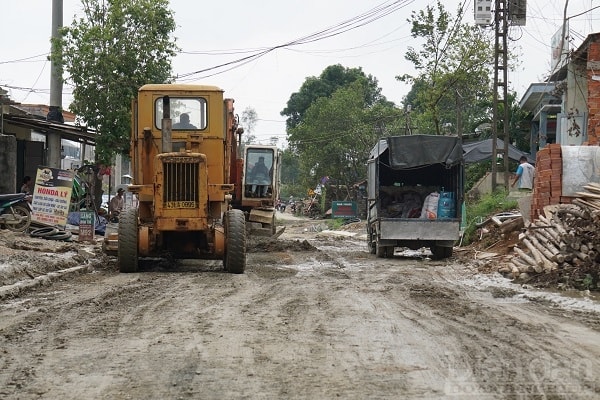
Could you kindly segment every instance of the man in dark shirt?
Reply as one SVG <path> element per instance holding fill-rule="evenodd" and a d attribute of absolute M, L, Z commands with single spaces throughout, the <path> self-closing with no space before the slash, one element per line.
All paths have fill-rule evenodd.
<path fill-rule="evenodd" d="M 190 121 L 189 114 L 183 112 L 180 116 L 180 122 L 176 123 L 173 125 L 173 129 L 198 129 L 194 125 L 190 123 Z"/>

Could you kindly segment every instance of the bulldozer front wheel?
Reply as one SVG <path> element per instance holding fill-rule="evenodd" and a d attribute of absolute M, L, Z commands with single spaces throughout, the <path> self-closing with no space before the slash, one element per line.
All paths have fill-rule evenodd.
<path fill-rule="evenodd" d="M 118 263 L 120 272 L 125 273 L 130 273 L 137 272 L 138 268 L 138 214 L 137 209 L 131 208 L 123 211 L 119 218 L 118 237 Z"/>
<path fill-rule="evenodd" d="M 245 217 L 242 211 L 234 209 L 226 211 L 225 220 L 225 248 L 225 252 L 223 262 L 225 270 L 236 274 L 240 274 L 244 273 L 246 261 L 246 236 Z"/>

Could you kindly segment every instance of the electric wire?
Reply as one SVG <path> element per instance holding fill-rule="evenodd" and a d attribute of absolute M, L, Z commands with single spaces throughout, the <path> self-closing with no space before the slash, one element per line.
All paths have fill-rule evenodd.
<path fill-rule="evenodd" d="M 25 62 L 38 62 L 47 61 L 47 57 L 49 57 L 50 53 L 42 53 L 36 55 L 12 60 L 0 61 L 0 65 L 5 64 L 9 64 Z M 46 57 L 44 59 L 36 60 L 32 60 L 34 59 L 42 56 Z"/>
<path fill-rule="evenodd" d="M 364 13 L 327 28 L 281 44 L 259 50 L 247 56 L 243 57 L 220 64 L 195 71 L 179 74 L 171 78 L 177 81 L 185 81 L 192 77 L 195 79 L 203 78 L 219 74 L 244 65 L 250 62 L 278 49 L 307 44 L 337 36 L 352 30 L 359 28 L 398 11 L 414 1 L 415 0 L 397 0 L 390 3 L 386 1 Z M 201 76 L 197 76 L 211 71 L 223 69 L 225 70 Z"/>

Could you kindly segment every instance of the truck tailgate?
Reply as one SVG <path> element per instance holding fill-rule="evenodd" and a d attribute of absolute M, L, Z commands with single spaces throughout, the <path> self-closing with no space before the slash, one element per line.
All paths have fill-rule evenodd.
<path fill-rule="evenodd" d="M 460 221 L 457 219 L 445 219 L 441 220 L 431 219 L 415 219 L 381 218 L 379 226 L 380 239 L 403 240 L 457 240 L 459 237 Z"/>

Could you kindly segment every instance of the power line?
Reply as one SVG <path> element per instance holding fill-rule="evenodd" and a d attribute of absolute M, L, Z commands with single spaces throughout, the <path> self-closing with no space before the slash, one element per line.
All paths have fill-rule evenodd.
<path fill-rule="evenodd" d="M 389 2 L 384 2 L 362 14 L 344 21 L 333 26 L 281 44 L 265 48 L 259 48 L 259 50 L 247 56 L 243 57 L 227 62 L 195 71 L 181 74 L 172 78 L 180 81 L 184 80 L 203 78 L 216 75 L 244 65 L 278 49 L 310 43 L 330 38 L 364 26 L 393 13 L 405 7 L 415 0 L 396 0 L 389 4 Z M 211 71 L 218 70 L 223 68 L 227 68 L 225 70 L 216 72 L 198 77 L 196 76 Z"/>
<path fill-rule="evenodd" d="M 38 54 L 36 55 L 18 59 L 13 60 L 1 61 L 0 60 L 0 64 L 10 64 L 24 62 L 36 62 L 47 61 L 47 57 L 51 54 L 47 53 L 41 53 L 43 54 Z M 46 57 L 44 58 L 46 59 L 36 60 L 31 60 L 33 59 L 42 56 Z"/>

